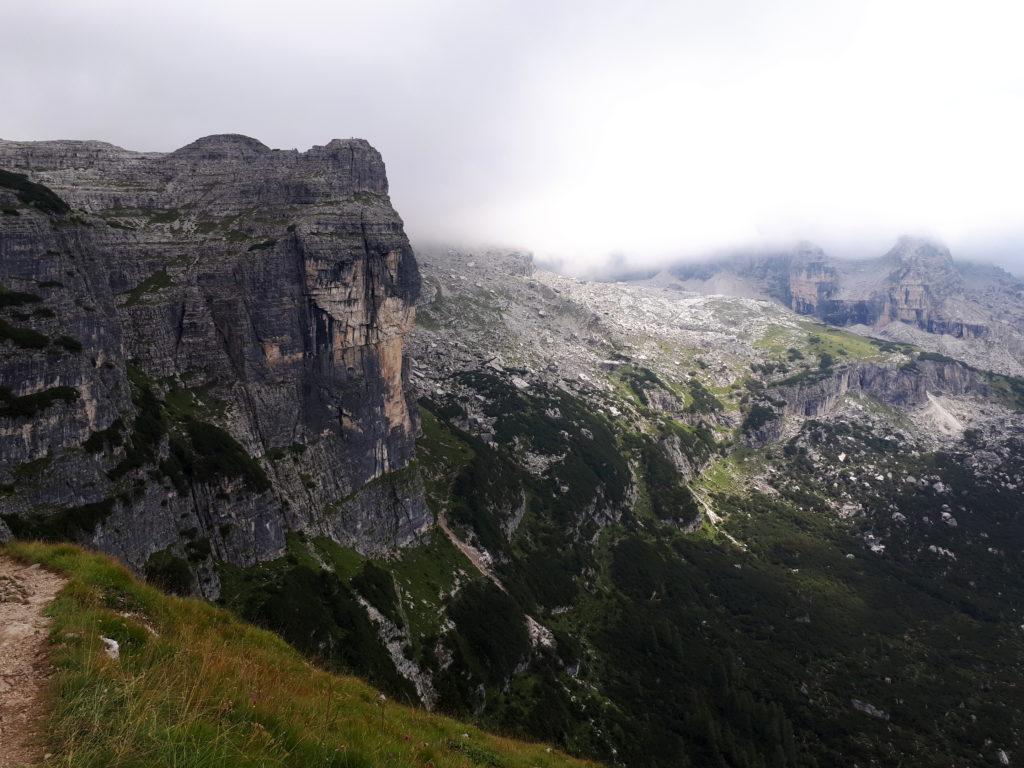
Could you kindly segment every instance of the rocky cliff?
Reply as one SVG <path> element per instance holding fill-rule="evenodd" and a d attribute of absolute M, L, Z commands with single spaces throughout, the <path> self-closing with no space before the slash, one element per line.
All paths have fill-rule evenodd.
<path fill-rule="evenodd" d="M 430 522 L 413 456 L 418 421 L 409 390 L 404 338 L 412 326 L 420 282 L 414 255 L 391 203 L 380 153 L 363 140 L 335 140 L 306 152 L 273 150 L 248 137 L 209 136 L 169 154 L 139 153 L 96 142 L 0 143 L 0 360 L 0 518 L 14 534 L 71 536 L 115 553 L 138 569 L 189 567 L 199 592 L 218 594 L 217 561 L 244 565 L 279 556 L 291 529 L 327 537 L 369 553 L 413 542 Z"/>
<path fill-rule="evenodd" d="M 968 361 L 977 366 L 1016 375 L 1024 375 L 1024 283 L 1001 269 L 965 262 L 955 262 L 947 248 L 924 238 L 902 237 L 883 257 L 858 260 L 842 260 L 829 257 L 821 248 L 805 242 L 786 253 L 742 254 L 705 263 L 678 265 L 669 271 L 687 289 L 703 292 L 772 298 L 797 312 L 836 326 L 849 326 L 869 334 L 914 344 Z"/>

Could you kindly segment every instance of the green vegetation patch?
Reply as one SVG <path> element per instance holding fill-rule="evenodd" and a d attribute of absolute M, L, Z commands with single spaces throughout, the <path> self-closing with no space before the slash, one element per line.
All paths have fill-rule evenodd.
<path fill-rule="evenodd" d="M 652 510 L 659 520 L 669 520 L 685 524 L 695 520 L 699 514 L 699 508 L 694 497 L 677 468 L 665 454 L 663 447 L 657 443 L 651 442 L 646 445 L 643 453 L 646 479 Z"/>
<path fill-rule="evenodd" d="M 482 760 L 499 761 L 504 768 L 554 768 L 586 765 L 546 747 L 488 735 L 472 725 L 380 698 L 380 692 L 357 678 L 332 674 L 316 668 L 278 636 L 256 628 L 203 601 L 170 597 L 138 581 L 110 559 L 69 545 L 10 544 L 4 552 L 25 562 L 36 562 L 70 579 L 50 608 L 54 695 L 45 728 L 46 750 L 68 768 L 155 766 L 171 765 L 204 768 L 231 766 L 320 766 L 324 768 L 397 768 L 432 765 L 436 768 L 477 768 Z M 105 655 L 101 635 L 120 643 L 120 659 L 114 662 Z M 298 606 L 308 604 L 300 593 Z"/>
<path fill-rule="evenodd" d="M 179 220 L 182 215 L 181 211 L 173 208 L 149 213 L 149 224 L 164 224 L 173 223 Z"/>
<path fill-rule="evenodd" d="M 43 349 L 48 345 L 49 341 L 47 336 L 31 329 L 18 327 L 11 325 L 4 320 L 0 319 L 0 341 L 10 341 L 16 346 L 25 349 Z"/>
<path fill-rule="evenodd" d="M 16 291 L 12 291 L 0 286 L 0 309 L 23 306 L 27 304 L 37 304 L 42 302 L 42 298 L 36 294 Z"/>
<path fill-rule="evenodd" d="M 759 403 L 754 403 L 746 415 L 741 425 L 741 430 L 746 433 L 754 432 L 778 417 L 777 412 L 769 406 Z"/>
<path fill-rule="evenodd" d="M 46 186 L 31 181 L 24 175 L 0 169 L 0 187 L 13 190 L 20 201 L 24 204 L 35 208 L 47 214 L 62 214 L 70 212 L 70 207 L 59 196 Z"/>
<path fill-rule="evenodd" d="M 143 568 L 146 581 L 168 593 L 183 596 L 192 594 L 195 582 L 194 577 L 187 561 L 175 555 L 169 550 L 161 550 L 150 555 Z"/>
<path fill-rule="evenodd" d="M 671 391 L 670 387 L 663 382 L 654 372 L 647 368 L 633 365 L 625 365 L 617 368 L 617 374 L 643 406 L 649 406 L 646 390 L 647 386 L 658 387 L 667 391 Z"/>
<path fill-rule="evenodd" d="M 199 414 L 206 405 L 184 390 L 172 390 L 167 401 L 161 401 L 153 391 L 153 383 L 139 370 L 129 365 L 129 375 L 133 390 L 133 403 L 138 410 L 131 433 L 126 441 L 126 456 L 107 474 L 115 480 L 134 470 L 147 466 L 157 466 L 161 473 L 169 478 L 181 496 L 186 493 L 190 482 L 216 483 L 222 480 L 241 480 L 247 489 L 258 494 L 270 489 L 270 481 L 263 468 L 227 431 L 211 423 L 194 418 L 192 414 Z M 160 451 L 165 435 L 168 440 L 168 455 L 161 460 Z"/>
<path fill-rule="evenodd" d="M 92 534 L 96 527 L 112 513 L 116 502 L 114 498 L 107 498 L 100 501 L 62 509 L 51 513 L 35 513 L 25 516 L 9 514 L 1 516 L 15 537 L 25 539 L 40 539 L 48 541 L 79 540 Z"/>
<path fill-rule="evenodd" d="M 89 436 L 83 444 L 83 448 L 90 453 L 98 453 L 118 447 L 123 444 L 124 439 L 122 434 L 123 426 L 123 421 L 119 418 L 115 420 L 105 429 L 94 432 Z"/>
<path fill-rule="evenodd" d="M 690 379 L 688 386 L 690 399 L 687 409 L 690 413 L 709 414 L 721 412 L 724 408 L 722 402 L 709 390 L 705 387 L 701 381 L 694 377 Z"/>
<path fill-rule="evenodd" d="M 83 350 L 83 346 L 81 342 L 70 336 L 64 334 L 53 340 L 53 344 L 71 353 L 76 354 Z"/>
<path fill-rule="evenodd" d="M 126 294 L 126 299 L 122 306 L 127 307 L 136 305 L 148 294 L 157 292 L 172 285 L 172 281 L 166 270 L 159 270 L 146 278 L 134 288 Z"/>
<path fill-rule="evenodd" d="M 259 493 L 270 489 L 270 481 L 262 467 L 226 430 L 206 422 L 188 421 L 185 426 L 194 454 L 184 468 L 187 475 L 201 482 L 213 482 L 221 478 L 241 479 L 250 490 Z"/>
<path fill-rule="evenodd" d="M 297 538 L 290 536 L 288 552 L 284 557 L 249 568 L 238 568 L 221 564 L 222 602 L 240 616 L 258 625 L 277 632 L 296 648 L 335 670 L 357 671 L 385 689 L 389 694 L 411 702 L 417 699 L 410 683 L 398 673 L 390 656 L 379 640 L 376 627 L 369 618 L 352 586 L 332 572 L 321 568 Z"/>
<path fill-rule="evenodd" d="M 251 252 L 271 249 L 277 245 L 277 241 L 278 240 L 271 238 L 249 246 L 248 251 Z"/>
<path fill-rule="evenodd" d="M 0 387 L 0 417 L 7 418 L 32 418 L 58 403 L 71 404 L 77 401 L 80 395 L 78 390 L 72 387 L 58 386 L 27 395 L 21 396 L 15 396 L 7 387 Z"/>

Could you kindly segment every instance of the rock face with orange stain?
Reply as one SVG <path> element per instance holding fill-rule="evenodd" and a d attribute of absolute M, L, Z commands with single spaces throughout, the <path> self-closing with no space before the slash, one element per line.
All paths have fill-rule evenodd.
<path fill-rule="evenodd" d="M 432 522 L 413 460 L 418 421 L 408 384 L 409 366 L 404 339 L 413 326 L 421 278 L 400 218 L 391 206 L 382 156 L 363 139 L 335 140 L 304 152 L 273 150 L 248 136 L 208 136 L 170 154 L 132 152 L 100 142 L 0 142 L 0 271 L 0 483 L 11 490 L 0 500 L 0 533 L 77 538 L 115 553 L 139 569 L 177 561 L 187 562 L 195 592 L 218 594 L 217 563 L 246 565 L 282 555 L 288 530 L 326 536 L 372 554 L 413 543 Z"/>

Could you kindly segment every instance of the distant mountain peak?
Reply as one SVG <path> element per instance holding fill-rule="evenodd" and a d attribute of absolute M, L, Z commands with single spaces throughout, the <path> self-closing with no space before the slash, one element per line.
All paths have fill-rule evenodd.
<path fill-rule="evenodd" d="M 918 236 L 902 235 L 892 249 L 888 252 L 887 256 L 896 258 L 904 262 L 941 262 L 952 266 L 953 258 L 948 248 L 937 241 Z"/>
<path fill-rule="evenodd" d="M 200 138 L 172 152 L 173 156 L 210 155 L 244 157 L 249 155 L 266 153 L 273 151 L 257 139 L 240 134 L 215 134 Z"/>

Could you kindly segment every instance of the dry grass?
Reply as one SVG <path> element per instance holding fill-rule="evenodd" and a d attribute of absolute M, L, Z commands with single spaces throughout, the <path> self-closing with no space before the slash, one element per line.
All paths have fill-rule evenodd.
<path fill-rule="evenodd" d="M 6 554 L 26 562 L 37 562 L 69 576 L 70 582 L 48 609 L 53 617 L 52 644 L 56 672 L 52 685 L 53 705 L 47 728 L 51 764 L 71 766 L 173 766 L 183 768 L 206 766 L 309 766 L 339 768 L 405 766 L 518 768 L 586 765 L 543 746 L 497 737 L 451 719 L 383 700 L 378 692 L 359 679 L 331 674 L 315 668 L 276 635 L 255 628 L 204 602 L 170 597 L 138 581 L 111 559 L 68 545 L 17 543 L 7 546 Z M 120 660 L 106 656 L 101 637 L 113 638 L 120 643 Z"/>

